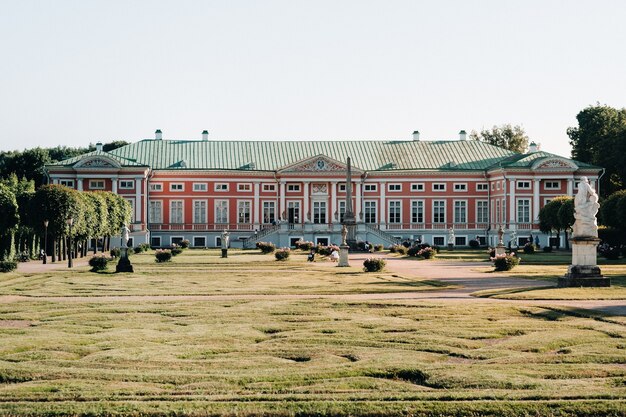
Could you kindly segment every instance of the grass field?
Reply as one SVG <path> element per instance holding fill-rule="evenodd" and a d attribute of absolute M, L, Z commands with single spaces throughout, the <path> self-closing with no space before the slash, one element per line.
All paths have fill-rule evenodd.
<path fill-rule="evenodd" d="M 186 251 L 170 265 L 155 265 L 150 254 L 134 256 L 136 275 L 91 274 L 84 267 L 71 273 L 61 271 L 22 277 L 17 274 L 0 275 L 0 295 L 28 294 L 32 297 L 0 304 L 0 415 L 241 415 L 350 415 L 505 416 L 626 415 L 626 325 L 621 320 L 571 309 L 488 302 L 378 301 L 252 299 L 245 294 L 288 294 L 384 292 L 438 288 L 435 284 L 388 273 L 364 275 L 355 267 L 345 270 L 326 263 L 307 265 L 299 255 L 286 264 L 273 261 L 271 257 L 236 251 L 226 260 L 217 257 L 216 252 Z M 224 301 L 159 298 L 159 294 L 232 294 L 240 298 Z M 151 295 L 141 302 L 94 296 L 100 294 Z M 49 294 L 67 296 L 56 302 L 37 297 Z M 89 296 L 72 301 L 70 295 Z"/>

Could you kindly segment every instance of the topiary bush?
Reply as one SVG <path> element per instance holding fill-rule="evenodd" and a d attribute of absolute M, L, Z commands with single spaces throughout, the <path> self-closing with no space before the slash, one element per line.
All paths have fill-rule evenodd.
<path fill-rule="evenodd" d="M 525 254 L 534 254 L 536 250 L 534 244 L 530 242 L 529 242 L 525 244 L 523 250 Z"/>
<path fill-rule="evenodd" d="M 385 260 L 380 258 L 367 258 L 363 263 L 365 272 L 378 272 L 383 270 L 386 264 Z"/>
<path fill-rule="evenodd" d="M 107 258 L 103 255 L 96 255 L 92 257 L 91 257 L 88 263 L 92 267 L 91 270 L 93 272 L 98 272 L 106 270 L 108 266 L 109 259 Z"/>
<path fill-rule="evenodd" d="M 390 253 L 397 253 L 402 255 L 406 255 L 408 251 L 408 249 L 404 246 L 400 244 L 395 244 L 397 245 L 391 245 L 389 249 Z"/>
<path fill-rule="evenodd" d="M 372 247 L 374 247 L 374 251 L 379 252 L 384 250 L 384 245 L 382 244 L 377 244 Z"/>
<path fill-rule="evenodd" d="M 417 253 L 417 255 L 424 258 L 425 259 L 432 259 L 436 257 L 437 252 L 435 248 L 431 247 L 426 247 L 422 249 L 420 249 Z"/>
<path fill-rule="evenodd" d="M 181 247 L 177 245 L 173 245 L 171 252 L 172 256 L 176 256 L 182 253 L 183 251 L 182 247 Z"/>
<path fill-rule="evenodd" d="M 268 254 L 274 252 L 276 248 L 274 244 L 270 242 L 257 242 L 256 245 L 257 248 L 260 249 L 263 254 Z"/>
<path fill-rule="evenodd" d="M 480 247 L 480 243 L 479 241 L 475 239 L 471 239 L 469 242 L 469 244 L 470 248 L 475 249 L 479 249 Z"/>
<path fill-rule="evenodd" d="M 0 271 L 1 273 L 5 273 L 13 271 L 18 268 L 17 267 L 18 263 L 15 261 L 4 260 L 6 261 L 0 261 Z"/>
<path fill-rule="evenodd" d="M 171 261 L 172 257 L 172 252 L 169 250 L 160 250 L 160 249 L 155 252 L 156 263 L 160 263 L 167 262 Z"/>
<path fill-rule="evenodd" d="M 520 263 L 521 259 L 515 256 L 515 252 L 510 254 L 496 256 L 492 258 L 493 264 L 494 262 L 495 271 L 506 271 L 511 270 Z"/>
<path fill-rule="evenodd" d="M 315 247 L 314 243 L 310 241 L 306 241 L 300 240 L 295 242 L 295 247 L 300 250 L 308 252 L 309 251 Z"/>
<path fill-rule="evenodd" d="M 189 248 L 190 245 L 190 241 L 187 239 L 185 239 L 180 242 L 180 247 L 183 249 Z"/>
<path fill-rule="evenodd" d="M 419 246 L 417 245 L 415 246 L 413 246 L 408 249 L 407 252 L 408 255 L 413 257 L 417 257 L 420 250 L 421 250 Z"/>
<path fill-rule="evenodd" d="M 290 255 L 290 248 L 285 247 L 277 250 L 276 250 L 274 254 L 277 261 L 284 261 L 288 259 Z"/>
<path fill-rule="evenodd" d="M 112 248 L 110 251 L 110 256 L 114 258 L 119 258 L 121 254 L 121 250 L 118 248 Z"/>

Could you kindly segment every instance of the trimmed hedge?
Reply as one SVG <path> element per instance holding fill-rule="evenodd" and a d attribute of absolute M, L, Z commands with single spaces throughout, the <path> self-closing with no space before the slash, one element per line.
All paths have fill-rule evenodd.
<path fill-rule="evenodd" d="M 380 258 L 367 258 L 363 263 L 365 272 L 378 272 L 383 270 L 386 264 L 385 260 Z"/>
<path fill-rule="evenodd" d="M 167 262 L 171 261 L 172 257 L 172 252 L 169 250 L 158 250 L 155 252 L 156 262 L 159 263 Z"/>
<path fill-rule="evenodd" d="M 284 261 L 288 259 L 290 255 L 290 248 L 281 248 L 277 250 L 276 250 L 274 254 L 276 260 L 280 261 Z"/>
<path fill-rule="evenodd" d="M 276 247 L 273 243 L 269 242 L 257 242 L 256 245 L 257 248 L 260 249 L 263 254 L 267 254 L 271 253 L 275 251 Z"/>
<path fill-rule="evenodd" d="M 520 258 L 516 257 L 514 253 L 511 254 L 498 256 L 493 257 L 492 259 L 494 263 L 495 271 L 506 271 L 511 270 L 520 263 Z"/>
<path fill-rule="evenodd" d="M 4 261 L 0 261 L 0 272 L 5 273 L 13 271 L 17 268 L 17 262 L 15 261 L 10 261 L 6 260 Z"/>
<path fill-rule="evenodd" d="M 92 257 L 91 257 L 89 261 L 89 265 L 92 267 L 91 270 L 93 272 L 98 272 L 106 270 L 108 266 L 109 259 L 107 258 L 103 255 L 96 255 Z"/>

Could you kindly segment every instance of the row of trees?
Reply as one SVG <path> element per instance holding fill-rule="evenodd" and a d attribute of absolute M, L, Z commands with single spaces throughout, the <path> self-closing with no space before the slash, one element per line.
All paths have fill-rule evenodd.
<path fill-rule="evenodd" d="M 82 256 L 86 255 L 89 241 L 94 238 L 96 242 L 102 237 L 104 251 L 110 248 L 110 237 L 118 235 L 123 225 L 127 224 L 131 217 L 131 208 L 129 203 L 121 197 L 110 192 L 81 192 L 59 185 L 45 185 L 34 191 L 33 181 L 18 181 L 14 175 L 11 180 L 0 182 L 0 212 L 4 214 L 0 218 L 0 260 L 13 260 L 18 253 L 28 252 L 31 256 L 39 252 L 39 248 L 44 246 L 42 242 L 47 241 L 46 253 L 51 254 L 53 263 L 58 258 L 64 259 L 69 249 L 74 253 Z"/>

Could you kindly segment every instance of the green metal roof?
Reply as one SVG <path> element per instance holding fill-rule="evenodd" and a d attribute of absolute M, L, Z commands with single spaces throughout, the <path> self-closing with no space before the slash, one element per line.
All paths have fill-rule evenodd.
<path fill-rule="evenodd" d="M 533 160 L 541 156 L 557 157 L 544 152 L 523 155 L 475 140 L 433 141 L 267 141 L 226 141 L 214 140 L 206 141 L 164 140 L 146 139 L 111 151 L 102 153 L 114 158 L 126 166 L 148 166 L 156 170 L 176 169 L 195 170 L 250 170 L 251 163 L 255 171 L 274 171 L 299 161 L 319 155 L 323 155 L 343 162 L 351 156 L 353 166 L 368 171 L 409 170 L 485 170 L 506 162 L 508 166 L 530 166 Z M 97 151 L 49 165 L 54 166 L 70 166 L 86 155 L 96 155 Z M 588 165 L 576 162 L 579 166 Z"/>
<path fill-rule="evenodd" d="M 601 169 L 601 167 L 578 161 L 576 161 L 546 152 L 540 151 L 536 152 L 523 154 L 515 154 L 501 162 L 501 166 L 507 168 L 529 168 L 540 159 L 557 158 L 563 159 L 568 161 L 572 161 L 580 168 Z"/>
<path fill-rule="evenodd" d="M 137 162 L 134 158 L 128 158 L 117 155 L 112 152 L 98 151 L 94 151 L 83 154 L 61 161 L 45 165 L 48 166 L 71 166 L 75 164 L 86 157 L 94 157 L 101 156 L 112 159 L 116 161 L 121 165 L 127 167 L 145 167 L 148 165 Z"/>

